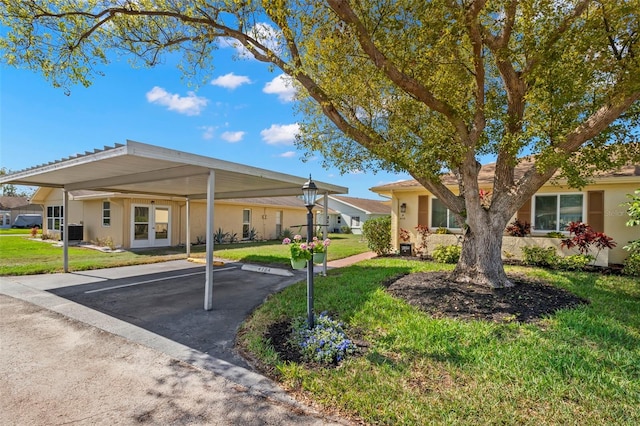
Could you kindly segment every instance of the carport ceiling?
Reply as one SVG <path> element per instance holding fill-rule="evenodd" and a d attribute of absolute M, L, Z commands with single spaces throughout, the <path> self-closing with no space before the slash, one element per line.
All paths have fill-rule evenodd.
<path fill-rule="evenodd" d="M 206 199 L 208 177 L 210 169 L 215 172 L 215 199 L 258 197 L 285 196 L 301 196 L 301 188 L 308 178 L 294 176 L 208 157 L 127 140 L 125 145 L 119 144 L 115 146 L 84 153 L 0 177 L 0 183 L 7 183 L 32 186 L 63 188 L 69 191 L 78 190 L 90 190 L 125 193 L 146 194 L 162 196 L 187 197 L 194 199 Z M 315 181 L 320 193 L 337 194 L 347 194 L 348 188 Z"/>

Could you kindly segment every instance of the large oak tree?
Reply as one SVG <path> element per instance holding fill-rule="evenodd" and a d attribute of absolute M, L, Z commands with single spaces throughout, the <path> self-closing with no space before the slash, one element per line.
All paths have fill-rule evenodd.
<path fill-rule="evenodd" d="M 343 169 L 384 169 L 408 172 L 447 206 L 464 227 L 463 254 L 453 274 L 454 279 L 499 287 L 510 285 L 501 261 L 502 233 L 510 218 L 552 175 L 566 177 L 572 186 L 581 187 L 597 170 L 610 170 L 628 161 L 640 161 L 637 144 L 632 143 L 640 115 L 640 0 L 330 0 L 309 2 L 301 0 L 241 1 L 132 0 L 32 1 L 0 0 L 0 20 L 8 31 L 0 40 L 3 63 L 37 70 L 56 85 L 67 88 L 76 83 L 88 84 L 118 52 L 140 64 L 157 67 L 166 54 L 182 54 L 182 69 L 187 75 L 212 69 L 220 43 L 235 43 L 255 58 L 287 73 L 299 88 L 298 105 L 305 115 L 299 144 L 310 152 L 322 152 L 325 162 Z M 481 199 L 478 183 L 479 157 L 490 154 L 497 160 L 490 203 Z M 440 181 L 443 172 L 457 176 L 459 191 L 452 192 Z M 516 176 L 513 171 L 526 155 L 535 156 L 524 176 Z"/>

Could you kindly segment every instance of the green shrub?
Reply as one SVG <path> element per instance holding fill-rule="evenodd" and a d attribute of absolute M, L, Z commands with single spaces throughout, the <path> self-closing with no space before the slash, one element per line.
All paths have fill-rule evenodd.
<path fill-rule="evenodd" d="M 433 259 L 437 262 L 442 263 L 448 263 L 453 264 L 457 263 L 460 257 L 461 253 L 461 246 L 455 245 L 451 245 L 445 246 L 439 243 L 435 248 L 432 254 Z"/>
<path fill-rule="evenodd" d="M 341 225 L 340 232 L 343 234 L 352 234 L 352 230 L 349 226 L 345 225 L 343 225 L 342 227 Z"/>
<path fill-rule="evenodd" d="M 565 270 L 582 270 L 593 261 L 596 260 L 594 256 L 582 254 L 576 254 L 558 258 L 556 266 L 560 269 Z"/>
<path fill-rule="evenodd" d="M 557 231 L 547 232 L 546 236 L 550 238 L 563 238 L 566 236 L 562 233 Z"/>
<path fill-rule="evenodd" d="M 436 229 L 435 234 L 443 235 L 444 234 L 450 234 L 450 232 L 447 228 L 441 227 L 440 227 Z"/>
<path fill-rule="evenodd" d="M 391 250 L 391 219 L 389 215 L 365 221 L 362 227 L 363 233 L 367 241 L 368 247 L 378 255 L 387 255 Z"/>
<path fill-rule="evenodd" d="M 557 253 L 555 247 L 549 247 L 545 248 L 532 246 L 532 247 L 522 247 L 523 257 L 523 263 L 526 265 L 548 267 L 555 267 L 558 263 L 560 258 Z"/>
<path fill-rule="evenodd" d="M 634 276 L 640 276 L 640 250 L 635 252 L 631 252 L 627 258 L 624 263 L 623 273 L 627 275 Z"/>

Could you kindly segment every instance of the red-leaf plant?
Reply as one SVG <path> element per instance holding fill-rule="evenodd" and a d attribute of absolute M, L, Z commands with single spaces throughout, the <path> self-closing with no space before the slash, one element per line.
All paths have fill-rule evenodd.
<path fill-rule="evenodd" d="M 570 222 L 566 229 L 569 233 L 571 238 L 566 238 L 561 241 L 561 247 L 565 247 L 569 249 L 577 247 L 581 254 L 587 254 L 592 245 L 598 249 L 598 253 L 596 254 L 596 258 L 600 251 L 605 248 L 613 248 L 617 245 L 612 238 L 601 232 L 595 232 L 590 225 L 582 222 Z"/>
<path fill-rule="evenodd" d="M 427 238 L 430 234 L 431 233 L 428 227 L 424 225 L 419 225 L 415 227 L 420 237 L 421 241 L 420 245 L 416 249 L 421 252 L 421 254 L 423 257 L 427 255 Z"/>

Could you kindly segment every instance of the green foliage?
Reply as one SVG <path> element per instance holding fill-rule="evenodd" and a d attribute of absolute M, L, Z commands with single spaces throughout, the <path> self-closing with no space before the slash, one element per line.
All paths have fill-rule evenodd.
<path fill-rule="evenodd" d="M 365 221 L 362 227 L 363 233 L 366 239 L 369 248 L 379 255 L 387 255 L 391 250 L 391 219 L 389 215 Z"/>
<path fill-rule="evenodd" d="M 548 247 L 546 248 L 534 246 L 526 246 L 522 247 L 523 257 L 523 263 L 526 265 L 546 267 L 554 268 L 557 264 L 560 258 L 554 247 Z"/>
<path fill-rule="evenodd" d="M 640 225 L 640 190 L 636 190 L 634 194 L 627 194 L 627 196 L 630 200 L 626 204 L 628 207 L 627 212 L 630 217 L 630 219 L 626 222 L 626 226 L 636 226 Z M 640 239 L 638 240 L 629 241 L 629 244 L 623 247 L 624 249 L 629 251 L 633 254 L 634 253 L 640 253 Z"/>
<path fill-rule="evenodd" d="M 349 226 L 345 225 L 344 225 L 340 227 L 340 233 L 345 234 L 352 234 L 352 230 Z"/>
<path fill-rule="evenodd" d="M 432 254 L 433 259 L 437 262 L 442 263 L 446 263 L 453 264 L 457 263 L 460 257 L 461 253 L 461 247 L 457 245 L 446 245 L 438 244 L 435 248 Z"/>
<path fill-rule="evenodd" d="M 627 275 L 634 276 L 640 276 L 640 251 L 636 251 L 629 254 L 627 258 L 624 263 L 623 273 Z"/>
<path fill-rule="evenodd" d="M 441 235 L 446 234 L 450 234 L 451 232 L 446 228 L 440 227 L 436 229 L 435 234 Z"/>
<path fill-rule="evenodd" d="M 546 236 L 550 238 L 563 238 L 566 236 L 562 233 L 557 231 L 547 232 Z"/>
<path fill-rule="evenodd" d="M 594 256 L 583 254 L 576 254 L 557 258 L 556 268 L 563 270 L 572 270 L 570 271 L 583 270 L 588 265 L 595 260 Z"/>
<path fill-rule="evenodd" d="M 219 227 L 213 236 L 214 240 L 214 244 L 220 244 L 224 243 L 229 236 L 229 233 L 225 232 Z"/>
<path fill-rule="evenodd" d="M 299 317 L 293 320 L 292 327 L 291 342 L 298 347 L 303 357 L 306 361 L 315 362 L 323 364 L 336 364 L 345 359 L 347 356 L 355 353 L 356 347 L 348 337 L 344 329 L 344 324 L 332 319 L 326 313 L 322 313 L 315 318 L 315 323 L 314 327 L 310 329 L 306 318 Z"/>

